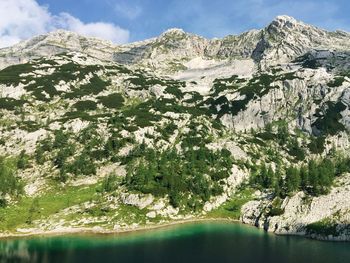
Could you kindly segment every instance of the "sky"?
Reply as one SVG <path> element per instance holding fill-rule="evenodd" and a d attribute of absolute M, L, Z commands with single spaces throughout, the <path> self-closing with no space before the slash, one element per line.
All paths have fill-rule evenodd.
<path fill-rule="evenodd" d="M 264 27 L 278 15 L 287 15 L 328 30 L 342 29 L 350 32 L 350 2 L 346 0 L 217 0 L 0 0 L 0 47 L 6 47 L 37 35 L 49 32 L 60 28 L 76 32 L 83 35 L 97 37 L 110 40 L 117 44 L 132 42 L 157 36 L 169 28 L 181 28 L 188 32 L 194 33 L 208 38 L 221 37 L 231 34 L 237 34 L 252 29 L 258 29 Z"/>

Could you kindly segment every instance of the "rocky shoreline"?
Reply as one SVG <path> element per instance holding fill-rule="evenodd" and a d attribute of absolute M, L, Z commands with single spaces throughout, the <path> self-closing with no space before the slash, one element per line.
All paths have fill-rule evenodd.
<path fill-rule="evenodd" d="M 22 238 L 40 236 L 50 236 L 73 235 L 86 235 L 84 234 L 100 235 L 133 234 L 131 233 L 149 231 L 184 224 L 189 224 L 205 222 L 220 222 L 236 224 L 243 224 L 249 226 L 256 227 L 273 234 L 283 236 L 298 236 L 306 238 L 309 238 L 321 241 L 340 242 L 350 242 L 350 234 L 346 234 L 339 236 L 334 236 L 328 235 L 328 236 L 313 234 L 308 234 L 304 232 L 274 232 L 270 230 L 257 225 L 245 223 L 240 220 L 236 220 L 224 218 L 211 218 L 201 217 L 199 218 L 195 218 L 165 222 L 157 224 L 134 227 L 127 228 L 115 230 L 105 229 L 101 227 L 96 226 L 91 228 L 85 227 L 71 228 L 73 227 L 63 227 L 58 229 L 46 231 L 45 230 L 41 230 L 21 229 L 22 233 L 0 233 L 0 239 L 18 238 Z"/>
<path fill-rule="evenodd" d="M 177 225 L 204 222 L 213 222 L 238 223 L 242 223 L 238 220 L 236 220 L 221 218 L 207 218 L 203 217 L 201 218 L 195 218 L 165 222 L 149 225 L 140 226 L 121 229 L 115 230 L 107 229 L 97 226 L 91 228 L 85 227 L 79 227 L 75 228 L 71 227 L 63 227 L 53 230 L 41 230 L 25 229 L 21 229 L 21 233 L 0 233 L 0 239 L 13 238 L 31 237 L 36 236 L 53 236 L 57 235 L 80 234 L 103 234 L 107 235 L 116 234 L 122 234 L 138 232 L 154 230 L 155 229 L 164 228 Z"/>

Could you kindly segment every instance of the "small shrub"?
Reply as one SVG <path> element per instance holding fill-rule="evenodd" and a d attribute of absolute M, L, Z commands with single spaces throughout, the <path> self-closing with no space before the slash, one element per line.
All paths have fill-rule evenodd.
<path fill-rule="evenodd" d="M 99 97 L 99 100 L 105 107 L 113 109 L 118 109 L 122 107 L 123 107 L 124 103 L 124 99 L 122 95 L 118 93 L 114 93 L 107 96 L 101 97 Z"/>
<path fill-rule="evenodd" d="M 89 100 L 85 100 L 87 101 L 80 101 L 74 104 L 73 107 L 77 109 L 77 111 L 89 111 L 96 110 L 97 107 L 96 102 Z"/>

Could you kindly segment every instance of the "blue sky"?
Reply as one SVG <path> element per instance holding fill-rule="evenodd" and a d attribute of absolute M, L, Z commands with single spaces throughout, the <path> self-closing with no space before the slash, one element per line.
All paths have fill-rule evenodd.
<path fill-rule="evenodd" d="M 350 3 L 346 0 L 325 1 L 321 0 L 211 0 L 75 0 L 0 0 L 0 36 L 4 42 L 2 46 L 6 44 L 5 37 L 14 42 L 29 37 L 30 33 L 34 35 L 59 28 L 63 28 L 87 35 L 95 35 L 103 38 L 107 38 L 117 43 L 122 43 L 145 39 L 156 36 L 167 29 L 174 27 L 182 28 L 186 31 L 198 34 L 209 38 L 216 37 L 222 37 L 229 34 L 237 34 L 253 28 L 262 28 L 278 15 L 285 14 L 308 23 L 330 30 L 341 29 L 350 31 Z M 28 19 L 23 19 L 22 23 L 15 21 L 9 22 L 14 15 L 7 17 L 4 10 L 9 10 L 9 6 L 18 10 L 29 10 L 26 14 Z M 33 17 L 43 18 L 43 22 L 34 21 Z M 1 21 L 5 21 L 9 29 L 2 25 Z M 22 25 L 30 31 L 20 30 Z M 30 23 L 34 23 L 35 27 L 29 27 Z M 14 28 L 21 33 L 13 33 Z M 20 12 L 17 17 L 23 17 Z M 3 4 L 6 8 L 1 8 Z"/>

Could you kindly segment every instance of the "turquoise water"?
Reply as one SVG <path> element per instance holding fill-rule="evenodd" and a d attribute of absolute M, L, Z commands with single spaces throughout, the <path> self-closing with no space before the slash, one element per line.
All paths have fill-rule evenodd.
<path fill-rule="evenodd" d="M 204 222 L 200 223 L 188 224 L 129 234 L 109 235 L 92 235 L 70 236 L 42 237 L 0 240 L 0 262 L 45 262 L 49 263 L 78 262 L 171 262 L 215 262 L 274 263 L 286 263 L 291 262 L 304 263 L 327 263 L 338 262 L 350 263 L 350 243 L 324 242 L 298 237 L 287 237 L 270 234 L 252 227 L 236 224 Z"/>

